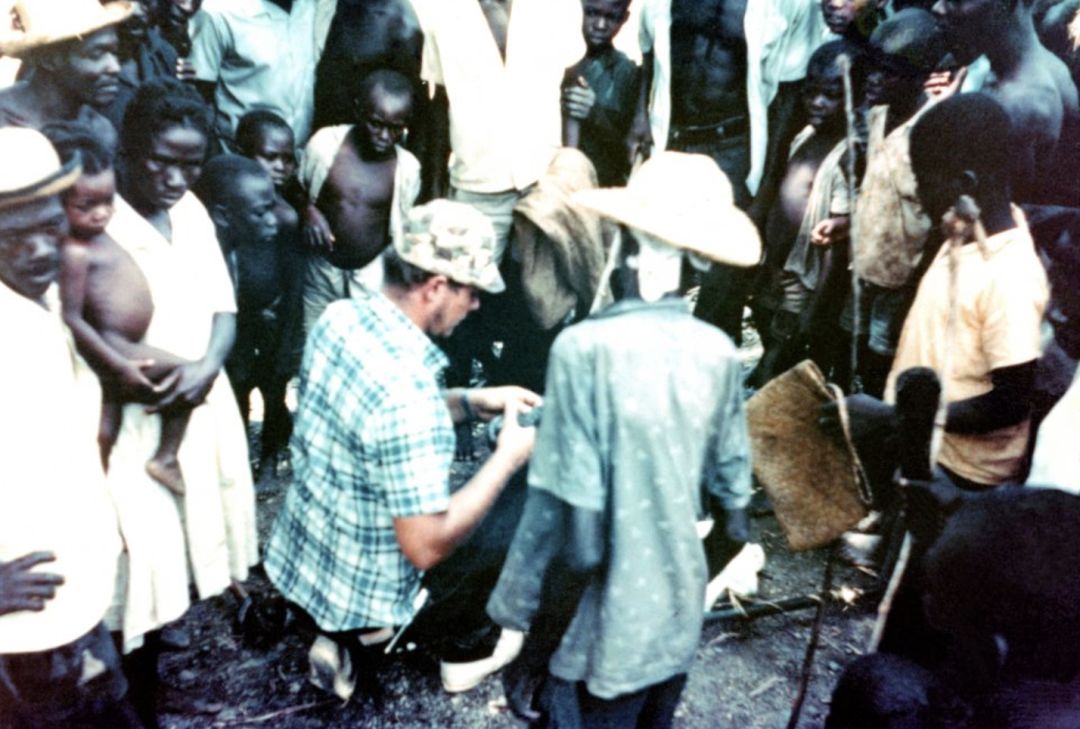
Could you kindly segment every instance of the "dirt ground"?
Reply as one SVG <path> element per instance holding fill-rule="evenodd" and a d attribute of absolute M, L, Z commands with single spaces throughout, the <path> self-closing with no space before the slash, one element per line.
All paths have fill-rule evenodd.
<path fill-rule="evenodd" d="M 175 729 L 214 728 L 251 726 L 311 729 L 318 727 L 444 727 L 454 729 L 523 727 L 504 707 L 500 681 L 493 675 L 472 691 L 457 695 L 444 694 L 439 682 L 437 661 L 421 649 L 397 657 L 377 673 L 385 695 L 381 706 L 359 698 L 345 706 L 307 684 L 306 645 L 294 631 L 268 637 L 267 644 L 255 647 L 243 639 L 236 627 L 238 599 L 228 594 L 196 604 L 179 623 L 191 633 L 192 645 L 186 651 L 166 653 L 162 659 L 163 691 L 160 726 Z M 705 628 L 674 725 L 680 729 L 732 728 L 737 729 L 782 729 L 787 723 L 796 692 L 815 610 L 807 609 L 748 621 L 741 618 L 709 622 Z M 842 668 L 863 650 L 873 624 L 874 601 L 858 594 L 875 586 L 873 577 L 838 564 L 833 579 L 834 592 L 857 596 L 851 602 L 833 601 L 828 606 L 800 729 L 821 728 L 828 713 L 828 698 Z M 754 519 L 755 531 L 767 554 L 758 603 L 819 592 L 827 556 L 824 550 L 794 554 L 788 550 L 775 518 L 764 514 Z M 270 493 L 260 494 L 258 504 L 260 538 L 265 539 L 290 480 L 286 463 Z M 257 597 L 272 594 L 272 587 L 258 570 L 247 585 Z M 475 466 L 458 463 L 455 478 L 464 479 Z M 753 353 L 744 356 L 750 365 Z"/>
<path fill-rule="evenodd" d="M 368 701 L 355 701 L 344 707 L 306 683 L 306 647 L 298 635 L 290 631 L 268 648 L 249 648 L 234 627 L 238 601 L 229 594 L 197 604 L 179 623 L 191 632 L 192 648 L 182 652 L 166 653 L 162 661 L 164 690 L 162 726 L 174 728 L 263 726 L 308 729 L 319 727 L 443 727 L 461 729 L 523 726 L 501 708 L 501 683 L 493 676 L 469 693 L 451 696 L 441 691 L 436 660 L 418 649 L 382 669 L 378 675 L 385 691 L 385 703 L 380 709 Z M 775 729 L 785 727 L 797 687 L 814 613 L 813 609 L 747 621 L 741 619 L 707 623 L 677 717 L 676 728 L 689 729 L 728 727 L 739 729 Z M 829 695 L 842 667 L 862 650 L 872 625 L 872 601 L 864 600 L 852 606 L 829 604 L 800 727 L 812 729 L 823 726 Z M 760 602 L 818 592 L 826 555 L 823 551 L 793 554 L 786 549 L 775 519 L 768 516 L 755 519 L 755 529 L 766 549 L 768 562 L 762 576 Z M 259 500 L 260 533 L 265 534 L 280 503 L 287 477 L 283 475 L 278 493 Z M 847 567 L 837 567 L 833 587 L 869 588 L 874 580 Z M 271 591 L 266 578 L 256 574 L 248 584 L 257 595 Z"/>

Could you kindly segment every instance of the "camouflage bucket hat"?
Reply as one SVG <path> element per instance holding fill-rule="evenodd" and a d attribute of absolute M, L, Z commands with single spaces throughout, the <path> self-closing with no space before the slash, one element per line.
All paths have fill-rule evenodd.
<path fill-rule="evenodd" d="M 425 271 L 443 275 L 457 283 L 474 286 L 490 293 L 500 293 L 506 289 L 495 259 L 495 232 L 488 218 L 471 206 L 446 200 L 436 200 L 414 208 L 408 214 L 404 227 L 404 234 L 395 244 L 396 251 L 403 260 Z"/>

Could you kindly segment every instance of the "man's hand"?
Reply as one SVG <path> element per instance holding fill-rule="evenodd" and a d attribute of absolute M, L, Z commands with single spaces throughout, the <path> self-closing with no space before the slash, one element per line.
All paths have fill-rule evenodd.
<path fill-rule="evenodd" d="M 532 408 L 516 399 L 508 399 L 503 415 L 503 426 L 497 441 L 495 455 L 507 458 L 514 470 L 524 465 L 532 453 L 535 443 L 537 430 L 535 426 L 525 427 L 521 426 L 518 421 L 519 414 Z"/>
<path fill-rule="evenodd" d="M 176 75 L 177 79 L 183 82 L 192 82 L 197 80 L 196 70 L 193 64 L 187 58 L 178 58 L 176 66 Z"/>
<path fill-rule="evenodd" d="M 857 449 L 863 444 L 883 438 L 895 432 L 897 427 L 897 419 L 894 407 L 868 395 L 858 394 L 849 396 L 844 400 L 848 414 L 851 438 Z M 827 432 L 838 434 L 843 433 L 838 402 L 828 402 L 821 407 L 818 420 L 819 426 Z"/>
<path fill-rule="evenodd" d="M 153 367 L 157 364 L 152 358 L 143 360 L 127 360 L 125 365 L 112 373 L 112 384 L 129 399 L 138 402 L 154 402 L 174 385 L 176 380 L 175 371 L 169 372 L 166 376 L 156 383 L 148 378 L 144 371 Z"/>
<path fill-rule="evenodd" d="M 562 109 L 564 114 L 574 119 L 582 121 L 588 118 L 596 101 L 596 94 L 582 77 L 578 77 L 575 83 L 565 86 L 562 91 Z"/>
<path fill-rule="evenodd" d="M 633 165 L 639 157 L 646 159 L 650 156 L 654 145 L 648 113 L 639 113 L 635 115 L 627 139 L 627 150 L 629 163 Z"/>
<path fill-rule="evenodd" d="M 204 359 L 182 365 L 174 370 L 171 386 L 157 402 L 147 408 L 147 413 L 156 413 L 175 408 L 184 409 L 194 408 L 204 401 L 220 370 L 212 366 Z"/>
<path fill-rule="evenodd" d="M 850 219 L 846 216 L 835 216 L 822 221 L 815 226 L 811 233 L 810 241 L 813 246 L 827 246 L 847 240 L 849 235 L 850 225 Z"/>
<path fill-rule="evenodd" d="M 316 251 L 333 252 L 336 239 L 327 220 L 321 211 L 313 204 L 308 204 L 302 211 L 302 238 L 306 246 Z"/>
<path fill-rule="evenodd" d="M 6 563 L 0 563 L 0 615 L 21 611 L 42 611 L 46 602 L 54 597 L 56 588 L 64 583 L 63 577 L 59 574 L 44 572 L 32 572 L 33 568 L 41 564 L 55 561 L 55 554 L 47 551 L 31 553 Z"/>
<path fill-rule="evenodd" d="M 467 399 L 469 405 L 479 419 L 486 422 L 503 413 L 509 402 L 514 401 L 519 405 L 519 410 L 527 410 L 540 406 L 542 402 L 542 397 L 524 388 L 515 386 L 497 387 L 464 390 L 463 397 Z"/>
<path fill-rule="evenodd" d="M 941 101 L 958 94 L 967 76 L 967 67 L 962 67 L 954 71 L 937 71 L 930 74 L 924 85 L 924 90 L 930 99 L 936 101 Z"/>

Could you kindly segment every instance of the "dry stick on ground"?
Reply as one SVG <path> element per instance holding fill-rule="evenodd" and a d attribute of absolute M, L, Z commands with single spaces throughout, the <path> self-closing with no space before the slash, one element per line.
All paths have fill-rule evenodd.
<path fill-rule="evenodd" d="M 832 587 L 833 563 L 838 547 L 835 542 L 830 548 L 825 566 L 822 589 L 801 672 L 800 680 L 786 729 L 797 729 L 810 680 L 819 637 Z M 854 204 L 856 200 L 856 130 L 855 107 L 851 74 L 851 60 L 846 56 L 841 56 L 838 60 L 843 76 L 845 117 L 846 121 L 847 181 L 849 200 Z M 855 264 L 855 238 L 853 230 L 849 238 L 849 258 L 851 265 L 853 312 L 854 319 L 851 356 L 851 381 L 848 385 L 850 391 L 857 380 L 861 299 L 861 288 Z"/>
<path fill-rule="evenodd" d="M 826 562 L 820 598 L 805 655 L 797 691 L 786 729 L 795 729 L 799 723 L 810 680 L 819 638 L 832 588 L 833 565 L 838 547 L 835 543 L 830 547 Z"/>
<path fill-rule="evenodd" d="M 945 244 L 948 258 L 948 306 L 945 341 L 952 343 L 957 326 L 958 310 L 959 250 L 969 237 L 979 242 L 980 250 L 985 250 L 985 232 L 979 219 L 979 210 L 970 198 L 964 195 L 960 202 L 946 214 L 942 224 L 948 234 Z M 932 470 L 937 458 L 946 429 L 948 402 L 946 388 L 952 369 L 953 347 L 946 347 L 943 356 L 936 409 L 929 437 L 927 462 L 901 466 L 902 475 L 906 478 L 932 478 Z M 905 529 L 900 554 L 894 567 L 885 596 L 879 606 L 877 620 L 868 647 L 868 653 L 876 652 L 884 635 L 895 596 L 900 587 L 907 569 L 912 550 L 912 539 L 910 531 Z M 923 473 L 902 473 L 907 469 L 923 471 Z M 904 432 L 899 437 L 904 440 Z"/>
<path fill-rule="evenodd" d="M 340 699 L 335 698 L 285 708 L 254 717 L 248 717 L 214 722 L 214 729 L 263 723 L 282 717 L 298 713 L 312 709 L 341 704 Z"/>

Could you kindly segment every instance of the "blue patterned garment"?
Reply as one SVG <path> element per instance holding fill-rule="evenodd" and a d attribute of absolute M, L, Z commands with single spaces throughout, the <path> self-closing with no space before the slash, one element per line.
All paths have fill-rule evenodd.
<path fill-rule="evenodd" d="M 742 400 L 741 371 L 733 344 L 722 331 L 693 317 L 682 300 L 672 297 L 656 303 L 627 299 L 563 331 L 553 344 L 546 381 L 544 412 L 528 474 L 529 496 L 496 587 L 486 609 L 501 626 L 528 631 L 536 613 L 547 572 L 567 539 L 560 525 L 570 524 L 572 510 L 601 513 L 606 532 L 606 562 L 588 585 L 549 668 L 552 675 L 569 682 L 585 681 L 590 694 L 607 700 L 635 692 L 688 672 L 701 636 L 708 567 L 695 522 L 706 514 L 710 493 L 726 509 L 745 508 L 751 495 L 750 449 Z"/>
<path fill-rule="evenodd" d="M 421 574 L 400 551 L 393 525 L 394 518 L 444 512 L 449 505 L 449 476 L 455 448 L 453 425 L 439 385 L 439 376 L 448 360 L 433 342 L 381 293 L 363 299 L 340 301 L 329 306 L 309 336 L 300 372 L 300 399 L 292 443 L 294 479 L 267 545 L 264 568 L 282 594 L 308 612 L 325 632 L 400 625 L 410 620 Z"/>

